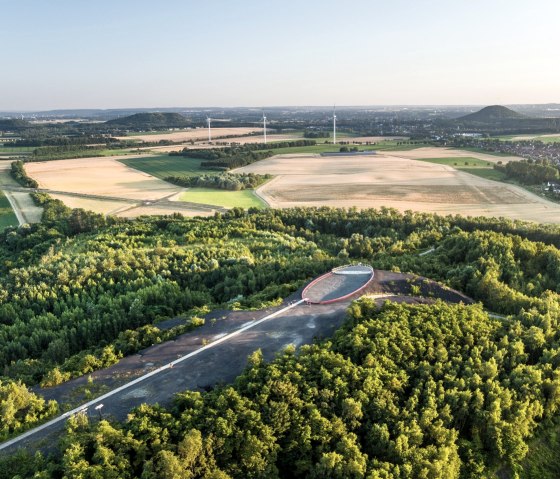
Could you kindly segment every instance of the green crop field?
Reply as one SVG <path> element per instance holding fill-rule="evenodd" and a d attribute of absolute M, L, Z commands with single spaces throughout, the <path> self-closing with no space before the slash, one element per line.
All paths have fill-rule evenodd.
<path fill-rule="evenodd" d="M 508 153 L 504 153 L 498 152 L 489 151 L 479 148 L 471 148 L 466 147 L 462 148 L 456 148 L 459 150 L 486 154 L 494 156 L 503 157 L 504 157 L 515 156 Z"/>
<path fill-rule="evenodd" d="M 217 171 L 201 169 L 200 164 L 202 160 L 177 156 L 159 155 L 161 156 L 155 156 L 139 158 L 119 159 L 119 161 L 130 167 L 147 173 L 159 178 L 163 179 L 170 176 L 198 176 L 204 174 L 220 174 Z"/>
<path fill-rule="evenodd" d="M 9 202 L 5 196 L 0 191 L 0 230 L 1 230 L 8 226 L 17 226 L 18 222 L 17 218 L 13 211 Z"/>
<path fill-rule="evenodd" d="M 180 194 L 179 200 L 184 201 L 227 207 L 237 207 L 248 208 L 252 207 L 263 208 L 267 205 L 251 190 L 232 191 L 208 188 L 191 188 L 187 191 Z"/>
<path fill-rule="evenodd" d="M 0 156 L 11 156 L 28 155 L 36 148 L 32 147 L 18 147 L 2 145 L 0 143 Z"/>
<path fill-rule="evenodd" d="M 429 162 L 444 165 L 451 166 L 458 169 L 471 168 L 485 168 L 492 169 L 494 165 L 490 162 L 471 157 L 452 157 L 448 158 L 431 158 L 419 159 L 419 161 Z"/>
<path fill-rule="evenodd" d="M 470 168 L 464 167 L 466 168 L 461 168 L 461 171 L 468 173 L 487 179 L 497 181 L 504 181 L 507 177 L 505 174 L 499 171 L 492 168 Z"/>
<path fill-rule="evenodd" d="M 450 166 L 461 171 L 487 179 L 498 181 L 504 181 L 507 176 L 503 173 L 494 169 L 491 162 L 470 157 L 453 157 L 451 158 L 430 158 L 418 160 L 438 164 Z"/>

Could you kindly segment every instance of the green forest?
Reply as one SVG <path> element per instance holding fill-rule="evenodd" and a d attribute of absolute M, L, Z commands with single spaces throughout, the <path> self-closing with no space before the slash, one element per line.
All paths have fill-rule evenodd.
<path fill-rule="evenodd" d="M 163 178 L 168 182 L 185 187 L 211 188 L 224 190 L 237 191 L 256 188 L 265 182 L 271 179 L 273 175 L 263 175 L 251 173 L 234 174 L 226 172 L 215 175 L 186 176 L 170 176 Z"/>
<path fill-rule="evenodd" d="M 178 152 L 171 152 L 169 156 L 183 156 L 188 158 L 201 159 L 201 168 L 223 171 L 244 166 L 263 159 L 269 158 L 276 153 L 272 150 L 284 148 L 306 147 L 316 145 L 316 140 L 301 140 L 285 141 L 270 143 L 260 143 L 248 144 L 223 148 L 199 149 L 190 149 L 186 148 Z"/>
<path fill-rule="evenodd" d="M 549 162 L 545 161 L 522 160 L 520 161 L 511 161 L 503 165 L 495 165 L 494 168 L 505 173 L 509 177 L 519 180 L 522 184 L 533 185 L 551 181 L 552 182 L 558 181 L 560 177 L 560 172 L 558 168 Z"/>
<path fill-rule="evenodd" d="M 45 403 L 26 386 L 54 384 L 111 364 L 152 340 L 160 320 L 178 316 L 195 317 L 202 309 L 259 308 L 278 302 L 312 278 L 338 265 L 361 260 L 381 269 L 410 272 L 432 278 L 469 295 L 480 303 L 471 306 L 446 304 L 404 305 L 388 302 L 379 311 L 368 298 L 352 304 L 345 324 L 331 339 L 295 350 L 289 348 L 272 363 L 264 363 L 258 351 L 249 358 L 247 371 L 234 382 L 204 393 L 184 391 L 168 406 L 143 406 L 133 411 L 126 422 L 87 420 L 79 415 L 70 421 L 60 444 L 49 456 L 20 454 L 0 461 L 0 477 L 163 478 L 494 478 L 499 470 L 501 477 L 556 477 L 557 461 L 540 461 L 528 452 L 541 437 L 554 437 L 560 401 L 560 334 L 560 231 L 557 227 L 485 218 L 469 219 L 390 210 L 320 209 L 235 210 L 209 218 L 156 217 L 122 220 L 68 208 L 43 194 L 35 197 L 46 208 L 42 224 L 7 228 L 0 236 L 0 365 L 3 376 L 0 393 L 3 438 L 15 434 L 55 413 L 57 404 Z M 418 255 L 428 248 L 435 248 L 431 254 Z"/>

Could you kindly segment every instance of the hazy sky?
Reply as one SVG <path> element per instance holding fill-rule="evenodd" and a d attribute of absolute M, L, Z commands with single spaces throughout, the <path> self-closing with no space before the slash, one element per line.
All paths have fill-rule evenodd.
<path fill-rule="evenodd" d="M 36 109 L 198 106 L 350 105 L 396 104 L 475 104 L 560 102 L 559 22 L 560 4 L 559 0 L 259 0 L 148 0 L 0 0 L 0 110 L 27 110 Z"/>

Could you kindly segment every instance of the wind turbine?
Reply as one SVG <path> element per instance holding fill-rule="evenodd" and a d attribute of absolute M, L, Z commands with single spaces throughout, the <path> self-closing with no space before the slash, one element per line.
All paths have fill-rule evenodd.
<path fill-rule="evenodd" d="M 336 144 L 336 106 L 334 106 L 333 109 L 333 118 L 332 116 L 333 122 L 333 144 Z"/>
<path fill-rule="evenodd" d="M 211 143 L 211 119 L 212 118 L 208 117 L 206 119 L 208 127 L 208 142 Z"/>
<path fill-rule="evenodd" d="M 263 111 L 263 118 L 262 116 L 263 121 L 263 125 L 264 141 L 265 145 L 267 142 L 267 135 L 266 124 L 267 118 Z"/>

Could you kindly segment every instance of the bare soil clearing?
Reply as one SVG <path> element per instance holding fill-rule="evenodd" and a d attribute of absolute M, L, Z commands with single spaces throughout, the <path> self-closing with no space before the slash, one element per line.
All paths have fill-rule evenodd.
<path fill-rule="evenodd" d="M 256 190 L 272 207 L 319 206 L 370 208 L 391 207 L 403 211 L 409 210 L 445 214 L 460 214 L 466 216 L 483 216 L 500 217 L 548 223 L 560 223 L 560 205 L 549 201 L 516 186 L 489 180 L 459 171 L 449 166 L 417 161 L 409 157 L 423 158 L 467 156 L 496 162 L 505 158 L 450 149 L 422 148 L 417 150 L 381 153 L 374 156 L 328 157 L 307 154 L 295 155 L 280 155 L 234 170 L 240 173 L 272 174 L 277 177 Z"/>

